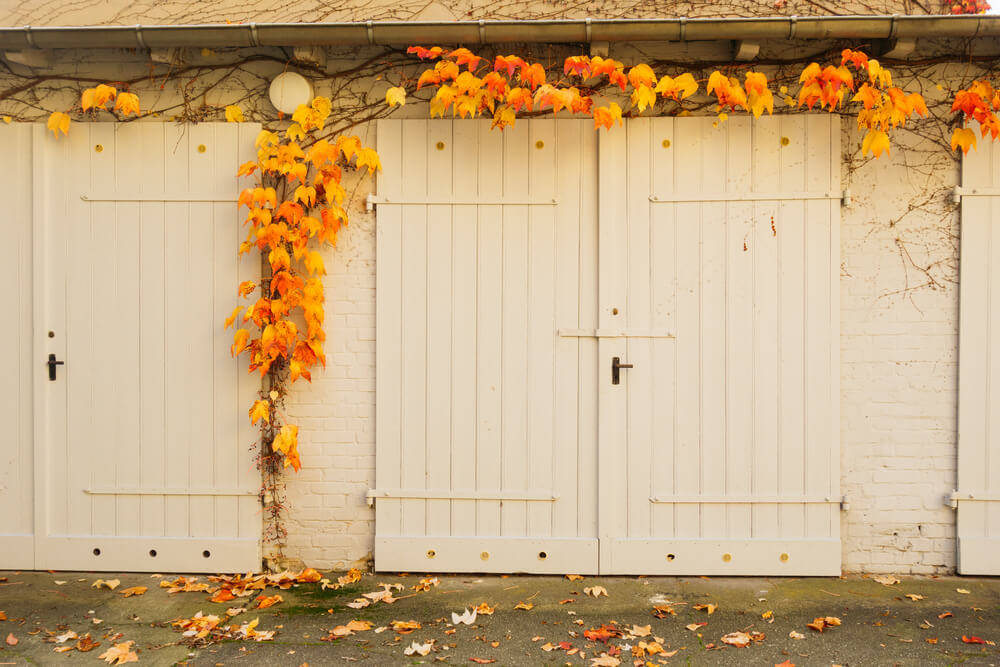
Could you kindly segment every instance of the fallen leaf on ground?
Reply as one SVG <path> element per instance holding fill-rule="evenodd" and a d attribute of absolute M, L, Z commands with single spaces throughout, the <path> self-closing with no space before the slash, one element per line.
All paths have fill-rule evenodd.
<path fill-rule="evenodd" d="M 700 623 L 695 623 L 689 624 L 685 626 L 688 630 L 693 632 L 698 630 L 699 628 L 707 625 L 707 622 Z"/>
<path fill-rule="evenodd" d="M 476 621 L 477 613 L 476 609 L 470 610 L 466 608 L 462 615 L 452 612 L 451 616 L 453 625 L 457 625 L 460 624 L 471 625 Z"/>
<path fill-rule="evenodd" d="M 676 615 L 676 611 L 671 606 L 667 605 L 657 605 L 653 607 L 652 614 L 657 618 L 661 619 L 665 618 L 669 615 Z"/>
<path fill-rule="evenodd" d="M 952 617 L 953 617 L 953 613 L 949 611 L 947 611 L 938 615 L 938 618 L 941 619 Z"/>
<path fill-rule="evenodd" d="M 497 661 L 494 659 L 483 658 L 477 657 L 470 657 L 469 661 L 479 664 L 487 664 L 494 663 Z"/>
<path fill-rule="evenodd" d="M 322 577 L 320 573 L 313 568 L 306 568 L 294 578 L 300 583 L 315 583 L 320 581 Z"/>
<path fill-rule="evenodd" d="M 599 656 L 591 658 L 591 667 L 617 667 L 622 663 L 619 659 L 606 653 L 604 653 Z"/>
<path fill-rule="evenodd" d="M 816 617 L 812 623 L 807 624 L 807 627 L 822 633 L 825 628 L 840 626 L 841 622 L 839 618 L 835 617 Z"/>
<path fill-rule="evenodd" d="M 7 619 L 5 612 L 1 611 L 0 612 L 0 621 L 6 621 Z"/>
<path fill-rule="evenodd" d="M 90 634 L 88 633 L 80 637 L 75 646 L 76 649 L 81 652 L 88 652 L 101 645 L 100 642 L 93 640 Z"/>
<path fill-rule="evenodd" d="M 54 643 L 61 644 L 66 642 L 70 640 L 77 639 L 78 637 L 77 633 L 71 630 L 70 630 L 65 633 L 54 638 Z"/>
<path fill-rule="evenodd" d="M 147 592 L 147 587 L 143 586 L 137 586 L 133 587 L 127 588 L 121 591 L 122 596 L 126 598 L 133 596 L 142 595 Z"/>
<path fill-rule="evenodd" d="M 564 576 L 570 581 L 575 581 L 582 580 L 585 578 L 581 575 L 573 574 L 568 574 Z"/>
<path fill-rule="evenodd" d="M 584 594 L 592 596 L 596 598 L 602 596 L 608 596 L 607 590 L 601 586 L 594 586 L 590 587 L 584 588 Z"/>
<path fill-rule="evenodd" d="M 210 599 L 211 602 L 216 603 L 223 603 L 234 600 L 235 596 L 230 589 L 223 588 L 217 591 Z"/>
<path fill-rule="evenodd" d="M 892 575 L 876 575 L 871 577 L 873 581 L 881 584 L 887 586 L 889 586 L 900 583 L 899 579 Z"/>
<path fill-rule="evenodd" d="M 956 592 L 960 594 L 971 594 L 969 590 L 965 589 L 959 588 L 955 590 L 957 591 Z"/>
<path fill-rule="evenodd" d="M 764 611 L 761 615 L 762 620 L 769 620 L 773 619 L 773 610 Z"/>
<path fill-rule="evenodd" d="M 439 585 L 439 579 L 436 577 L 421 578 L 418 584 L 412 587 L 412 589 L 418 592 L 425 592 L 430 591 L 431 588 Z"/>
<path fill-rule="evenodd" d="M 391 625 L 394 631 L 400 634 L 407 634 L 421 628 L 421 623 L 414 621 L 392 621 Z"/>
<path fill-rule="evenodd" d="M 935 638 L 927 638 L 925 639 L 926 643 L 931 644 L 937 644 L 938 642 L 938 638 L 934 637 Z"/>
<path fill-rule="evenodd" d="M 414 641 L 408 648 L 404 649 L 404 655 L 412 655 L 416 654 L 421 656 L 425 656 L 429 654 L 431 650 L 433 641 L 423 644 Z"/>
<path fill-rule="evenodd" d="M 134 643 L 132 640 L 117 644 L 110 648 L 98 657 L 110 664 L 117 665 L 134 662 L 138 662 L 138 655 L 131 649 Z"/>
<path fill-rule="evenodd" d="M 647 625 L 643 626 L 633 625 L 628 631 L 629 635 L 636 638 L 649 636 L 651 633 L 651 625 Z"/>
<path fill-rule="evenodd" d="M 722 637 L 721 640 L 724 643 L 741 648 L 747 647 L 750 644 L 751 640 L 750 636 L 746 633 L 742 632 L 732 632 Z"/>
<path fill-rule="evenodd" d="M 514 610 L 531 610 L 535 604 L 532 603 L 520 602 L 515 605 Z"/>
<path fill-rule="evenodd" d="M 793 630 L 789 632 L 789 637 L 793 639 L 804 639 L 805 635 L 794 630 Z"/>
<path fill-rule="evenodd" d="M 547 642 L 547 643 L 540 646 L 541 649 L 547 652 L 551 652 L 551 651 L 556 649 L 558 647 L 549 642 Z"/>
<path fill-rule="evenodd" d="M 476 613 L 480 615 L 492 615 L 496 608 L 489 606 L 485 601 L 475 608 Z"/>
<path fill-rule="evenodd" d="M 795 664 L 790 661 L 791 660 L 787 660 L 782 663 L 775 664 L 775 667 L 795 667 Z"/>
<path fill-rule="evenodd" d="M 11 646 L 14 646 L 18 644 L 18 639 L 12 634 L 14 633 L 9 633 L 6 639 L 6 643 Z"/>
<path fill-rule="evenodd" d="M 281 595 L 268 596 L 262 595 L 256 598 L 258 609 L 264 609 L 270 607 L 283 601 Z"/>
<path fill-rule="evenodd" d="M 917 601 L 925 599 L 923 595 L 922 595 L 910 593 L 911 594 L 905 594 L 904 597 L 908 598 L 913 601 Z"/>
<path fill-rule="evenodd" d="M 693 609 L 701 611 L 702 610 L 706 611 L 710 615 L 714 613 L 719 606 L 715 604 L 709 603 L 707 604 L 702 604 L 694 605 Z"/>
<path fill-rule="evenodd" d="M 987 642 L 981 638 L 977 636 L 969 636 L 963 635 L 961 640 L 965 643 L 970 644 L 986 644 Z"/>
<path fill-rule="evenodd" d="M 107 588 L 113 590 L 119 586 L 120 582 L 118 579 L 108 580 L 99 579 L 92 583 L 90 587 L 101 588 Z"/>

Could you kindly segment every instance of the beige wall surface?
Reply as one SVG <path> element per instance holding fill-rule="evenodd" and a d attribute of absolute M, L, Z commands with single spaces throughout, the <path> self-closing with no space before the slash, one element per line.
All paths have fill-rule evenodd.
<path fill-rule="evenodd" d="M 892 156 L 875 161 L 860 156 L 860 138 L 852 117 L 844 117 L 843 182 L 852 190 L 853 202 L 842 210 L 841 253 L 841 407 L 842 487 L 852 506 L 842 517 L 845 570 L 929 573 L 953 571 L 955 563 L 954 515 L 942 500 L 955 486 L 956 446 L 958 286 L 957 261 L 958 213 L 949 196 L 959 176 L 959 164 L 947 149 L 947 128 L 933 122 L 916 123 L 897 134 Z M 375 483 L 375 222 L 363 207 L 371 180 L 353 190 L 350 226 L 341 233 L 337 247 L 325 250 L 328 366 L 315 372 L 311 384 L 297 383 L 289 402 L 289 416 L 300 425 L 302 472 L 288 474 L 288 554 L 318 568 L 344 568 L 371 557 L 375 516 L 364 495 Z M 183 77 L 148 76 L 150 64 L 145 54 L 112 52 L 63 56 L 49 68 L 31 72 L 15 67 L 22 77 L 0 76 L 0 89 L 10 89 L 37 75 L 58 74 L 62 79 L 0 100 L 0 113 L 34 120 L 50 111 L 72 107 L 83 82 L 132 80 L 144 106 L 167 109 L 158 117 L 143 122 L 165 122 L 175 117 L 218 119 L 225 104 L 242 103 L 254 120 L 273 121 L 276 113 L 265 100 L 247 93 L 287 67 L 279 52 L 261 52 L 261 58 L 243 63 L 235 74 L 205 92 L 193 96 Z M 932 70 L 900 69 L 897 84 L 922 87 L 930 102 L 943 102 L 947 88 L 970 74 L 964 66 Z M 337 93 L 337 104 L 348 107 L 369 94 L 376 100 L 388 84 L 368 77 L 346 83 L 312 68 L 317 94 Z M 183 53 L 198 76 L 218 76 L 218 69 L 197 64 L 232 57 L 231 53 Z M 355 129 L 364 141 L 374 143 L 374 128 L 370 125 Z M 34 12 L 35 3 L 9 4 L 8 11 Z M 329 71 L 348 70 L 353 63 L 334 59 Z M 409 103 L 406 115 L 426 115 L 426 107 Z M 614 55 L 629 61 L 635 53 L 622 46 Z M 930 80 L 944 83 L 939 92 Z"/>
<path fill-rule="evenodd" d="M 914 14 L 940 13 L 941 0 L 598 0 L 584 3 L 530 0 L 517 0 L 501 3 L 476 0 L 306 0 L 292 3 L 263 0 L 210 2 L 202 0 L 5 0 L 0 5 L 0 25 L 25 25 L 178 24 L 261 22 L 327 22 L 381 20 L 439 20 L 603 18 L 704 17 L 782 15 Z"/>

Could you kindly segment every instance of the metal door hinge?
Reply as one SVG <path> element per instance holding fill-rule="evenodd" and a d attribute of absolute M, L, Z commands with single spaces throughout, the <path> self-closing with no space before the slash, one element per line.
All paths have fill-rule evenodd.
<path fill-rule="evenodd" d="M 1000 493 L 996 492 L 982 491 L 970 492 L 954 490 L 949 495 L 944 497 L 944 504 L 954 509 L 958 508 L 960 502 L 1000 502 Z"/>

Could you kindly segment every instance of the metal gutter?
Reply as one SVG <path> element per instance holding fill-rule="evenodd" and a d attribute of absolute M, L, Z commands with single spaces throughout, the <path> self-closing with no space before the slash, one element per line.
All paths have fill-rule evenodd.
<path fill-rule="evenodd" d="M 338 46 L 434 44 L 474 44 L 520 42 L 563 43 L 722 40 L 863 39 L 898 39 L 928 37 L 978 38 L 1000 36 L 1000 16 L 896 15 L 866 16 L 759 17 L 753 18 L 594 19 L 527 21 L 381 22 L 329 23 L 274 23 L 53 27 L 0 27 L 0 50 L 94 48 L 250 47 L 259 46 Z"/>

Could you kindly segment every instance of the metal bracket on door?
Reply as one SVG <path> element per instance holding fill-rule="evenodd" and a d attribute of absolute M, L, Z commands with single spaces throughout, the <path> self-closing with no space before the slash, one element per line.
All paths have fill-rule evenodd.
<path fill-rule="evenodd" d="M 80 193 L 80 200 L 91 203 L 102 202 L 118 203 L 123 202 L 197 203 L 201 202 L 212 203 L 236 203 L 238 199 L 231 196 L 224 196 L 206 195 L 202 196 L 192 195 L 139 195 L 131 196 L 112 193 L 102 194 L 96 194 Z"/>
<path fill-rule="evenodd" d="M 786 193 L 730 192 L 706 193 L 687 195 L 670 194 L 666 195 L 649 195 L 649 201 L 653 203 L 697 203 L 775 201 L 773 202 L 819 200 L 840 201 L 843 206 L 849 206 L 851 202 L 851 195 L 850 190 L 845 190 L 840 193 L 830 192 L 790 192 Z"/>
<path fill-rule="evenodd" d="M 504 198 L 490 199 L 464 200 L 440 198 L 392 199 L 373 194 L 369 194 L 366 198 L 366 210 L 371 213 L 379 205 L 434 205 L 457 206 L 476 206 L 480 205 L 501 206 L 553 206 L 559 203 L 558 198 L 531 199 Z"/>
<path fill-rule="evenodd" d="M 673 339 L 676 337 L 672 333 L 666 330 L 652 329 L 577 329 L 564 328 L 556 330 L 559 337 L 596 338 L 646 338 Z"/>
<path fill-rule="evenodd" d="M 545 501 L 551 502 L 559 499 L 559 494 L 548 491 L 515 491 L 509 492 L 495 491 L 455 490 L 385 489 L 370 489 L 366 495 L 367 504 L 372 507 L 376 498 L 391 499 L 461 500 L 478 500 Z"/>
<path fill-rule="evenodd" d="M 954 509 L 958 508 L 960 502 L 1000 502 L 1000 493 L 994 492 L 969 492 L 953 490 L 951 494 L 945 497 L 944 504 Z"/>
<path fill-rule="evenodd" d="M 964 197 L 1000 197 L 1000 188 L 967 188 L 960 186 L 955 186 L 952 197 L 952 202 L 959 205 Z"/>
<path fill-rule="evenodd" d="M 851 507 L 846 495 L 838 499 L 831 497 L 821 497 L 805 496 L 801 497 L 787 496 L 728 496 L 722 495 L 718 496 L 702 495 L 657 495 L 649 498 L 650 503 L 663 504 L 837 504 L 842 511 L 846 511 Z"/>

